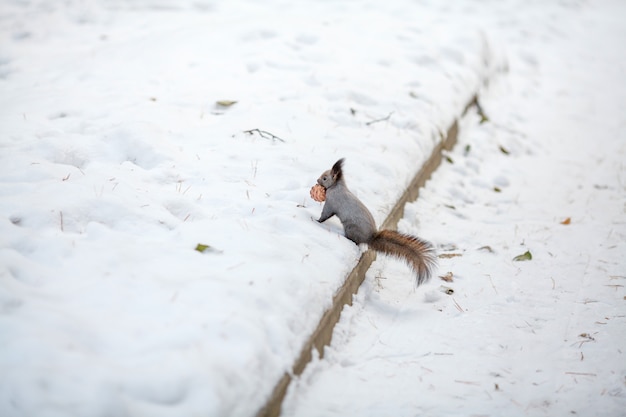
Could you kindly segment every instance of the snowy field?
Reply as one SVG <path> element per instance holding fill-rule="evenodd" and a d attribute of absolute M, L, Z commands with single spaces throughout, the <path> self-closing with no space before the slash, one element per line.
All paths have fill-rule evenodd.
<path fill-rule="evenodd" d="M 326 358 L 311 365 L 289 392 L 284 415 L 620 415 L 626 406 L 626 317 L 624 284 L 626 273 L 626 55 L 622 53 L 624 2 L 422 1 L 359 2 L 345 0 L 314 2 L 137 0 L 133 1 L 31 2 L 3 0 L 0 13 L 0 416 L 254 416 L 293 361 L 362 251 L 342 236 L 339 222 L 315 223 L 322 207 L 307 195 L 318 174 L 345 156 L 348 183 L 381 223 L 418 168 L 475 92 L 480 90 L 487 123 L 474 114 L 463 120 L 461 142 L 401 222 L 401 228 L 433 241 L 441 254 L 439 275 L 453 272 L 452 283 L 436 279 L 416 290 L 407 266 L 379 256 L 353 306 L 346 309 Z M 516 262 L 511 259 L 529 250 L 533 260 Z"/>
<path fill-rule="evenodd" d="M 451 32 L 445 11 L 404 2 L 366 7 L 354 2 L 296 3 L 244 1 L 200 2 L 154 1 L 57 3 L 1 2 L 0 101 L 0 181 L 0 335 L 0 412 L 1 416 L 252 415 L 264 404 L 278 378 L 290 367 L 361 250 L 340 236 L 339 223 L 321 226 L 311 220 L 322 208 L 307 195 L 317 176 L 340 157 L 346 157 L 350 175 L 367 181 L 354 181 L 354 188 L 381 221 L 437 141 L 487 76 L 492 62 L 487 41 L 478 29 Z M 256 128 L 275 136 L 243 133 Z M 194 250 L 199 243 L 210 247 L 202 253 Z"/>

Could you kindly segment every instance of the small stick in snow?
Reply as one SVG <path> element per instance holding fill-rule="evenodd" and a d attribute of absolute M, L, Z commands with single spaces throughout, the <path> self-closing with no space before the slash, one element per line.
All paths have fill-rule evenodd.
<path fill-rule="evenodd" d="M 376 123 L 389 120 L 391 116 L 393 113 L 393 111 L 387 115 L 387 116 L 383 118 L 377 119 L 367 122 L 366 123 L 367 126 L 369 126 L 375 123 Z"/>
<path fill-rule="evenodd" d="M 588 342 L 595 341 L 595 338 L 587 333 L 582 333 L 578 336 L 580 337 L 584 339 L 585 340 L 580 341 L 579 348 L 582 347 L 583 344 Z"/>
<path fill-rule="evenodd" d="M 470 385 L 474 385 L 479 386 L 480 384 L 480 382 L 472 381 L 456 380 L 453 382 L 464 384 Z"/>
<path fill-rule="evenodd" d="M 460 312 L 464 313 L 465 311 L 463 309 L 454 298 L 453 296 L 452 298 L 454 303 L 456 307 Z"/>
<path fill-rule="evenodd" d="M 489 119 L 484 111 L 484 110 L 477 99 L 474 100 L 474 105 L 476 106 L 477 114 L 481 117 L 480 124 L 487 122 Z"/>
<path fill-rule="evenodd" d="M 255 132 L 259 134 L 262 138 L 269 139 L 273 141 L 277 140 L 283 142 L 283 143 L 286 141 L 269 132 L 255 128 L 256 129 L 246 130 L 242 132 L 251 135 L 255 133 Z"/>
<path fill-rule="evenodd" d="M 494 290 L 494 291 L 498 296 L 498 292 L 492 280 L 492 279 L 491 275 L 487 274 L 486 274 L 488 277 L 490 281 L 491 285 Z"/>
<path fill-rule="evenodd" d="M 566 372 L 564 373 L 570 375 L 587 376 L 597 376 L 597 374 L 593 373 L 575 372 Z"/>
<path fill-rule="evenodd" d="M 258 166 L 258 160 L 257 160 L 253 162 L 251 160 L 251 164 L 253 171 L 253 178 L 256 178 Z"/>
<path fill-rule="evenodd" d="M 446 259 L 450 258 L 463 256 L 462 254 L 458 253 L 445 253 L 437 255 L 439 256 L 437 257 L 441 259 Z"/>
<path fill-rule="evenodd" d="M 60 213 L 60 227 L 62 232 L 64 231 L 64 227 L 63 214 L 61 210 Z"/>

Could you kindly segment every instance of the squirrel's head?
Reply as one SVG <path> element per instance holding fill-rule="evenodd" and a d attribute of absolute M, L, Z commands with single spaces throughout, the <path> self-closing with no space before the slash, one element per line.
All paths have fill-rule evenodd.
<path fill-rule="evenodd" d="M 342 171 L 342 167 L 344 160 L 343 158 L 335 163 L 331 169 L 326 171 L 322 173 L 320 177 L 318 178 L 317 183 L 327 189 L 342 179 L 343 174 Z"/>

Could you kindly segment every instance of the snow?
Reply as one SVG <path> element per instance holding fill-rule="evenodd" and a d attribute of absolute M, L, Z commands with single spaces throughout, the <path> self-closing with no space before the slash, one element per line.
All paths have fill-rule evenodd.
<path fill-rule="evenodd" d="M 406 265 L 379 256 L 352 307 L 346 308 L 324 359 L 315 361 L 291 387 L 284 415 L 547 414 L 617 415 L 625 406 L 623 281 L 626 274 L 625 125 L 624 56 L 620 55 L 624 6 L 619 2 L 535 4 L 517 2 L 381 2 L 181 1 L 153 0 L 46 3 L 6 0 L 0 7 L 0 398 L 1 416 L 208 415 L 252 416 L 263 406 L 278 379 L 288 370 L 362 250 L 343 238 L 339 222 L 315 223 L 322 207 L 307 196 L 318 175 L 344 156 L 349 187 L 367 204 L 379 225 L 441 136 L 478 90 L 489 121 L 480 125 L 475 114 L 463 119 L 461 143 L 407 212 L 400 228 L 435 242 L 440 252 L 462 255 L 440 259 L 439 273 L 454 272 L 451 284 L 436 279 L 416 290 Z M 511 258 L 530 249 L 532 261 L 512 262 Z M 198 243 L 211 246 L 204 254 L 194 250 Z M 454 289 L 453 296 L 440 292 L 440 284 Z M 252 128 L 270 132 L 275 137 L 263 137 Z"/>
<path fill-rule="evenodd" d="M 477 29 L 466 34 L 446 31 L 436 23 L 437 13 L 414 19 L 417 8 L 408 2 L 364 8 L 351 2 L 285 5 L 278 1 L 181 2 L 151 1 L 52 4 L 6 1 L 1 6 L 0 104 L 1 108 L 0 195 L 0 347 L 0 410 L 2 415 L 253 415 L 265 402 L 278 378 L 289 369 L 361 250 L 341 237 L 338 222 L 322 227 L 310 219 L 319 215 L 320 205 L 308 199 L 308 190 L 319 174 L 340 157 L 347 157 L 349 174 L 372 183 L 354 181 L 354 191 L 367 200 L 379 223 L 449 124 L 473 94 L 486 73 L 484 41 Z M 278 138 L 243 133 L 252 129 L 268 130 Z M 212 247 L 205 254 L 193 250 L 199 243 Z M 221 100 L 238 101 L 233 106 L 219 106 Z"/>
<path fill-rule="evenodd" d="M 481 95 L 481 104 L 489 120 L 483 124 L 475 112 L 463 119 L 458 146 L 448 156 L 452 162 L 444 165 L 422 191 L 419 200 L 408 207 L 399 229 L 432 239 L 440 249 L 439 275 L 453 274 L 451 283 L 436 278 L 428 285 L 415 290 L 405 278 L 406 266 L 381 256 L 371 268 L 353 306 L 345 308 L 324 358 L 311 365 L 291 388 L 284 406 L 284 416 L 324 416 L 505 415 L 509 416 L 572 415 L 619 416 L 626 410 L 626 315 L 624 311 L 626 267 L 626 118 L 622 110 L 626 104 L 624 55 L 617 52 L 626 32 L 616 17 L 626 15 L 623 2 L 601 2 L 571 8 L 554 4 L 520 8 L 515 20 L 504 26 L 500 10 L 480 10 L 488 32 L 506 46 L 510 72 L 493 80 Z M 533 260 L 513 261 L 528 250 Z"/>

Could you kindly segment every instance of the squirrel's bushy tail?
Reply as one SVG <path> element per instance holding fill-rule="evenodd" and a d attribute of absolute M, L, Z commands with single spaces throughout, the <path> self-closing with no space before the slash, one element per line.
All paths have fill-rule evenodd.
<path fill-rule="evenodd" d="M 375 251 L 384 253 L 405 260 L 414 271 L 417 277 L 417 285 L 421 284 L 429 279 L 433 269 L 436 265 L 436 258 L 433 246 L 428 242 L 413 236 L 404 234 L 391 230 L 382 230 L 375 234 L 373 238 L 368 242 L 368 246 Z"/>

